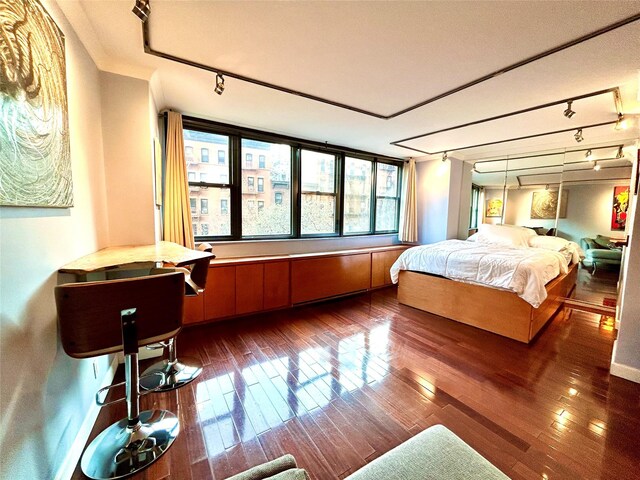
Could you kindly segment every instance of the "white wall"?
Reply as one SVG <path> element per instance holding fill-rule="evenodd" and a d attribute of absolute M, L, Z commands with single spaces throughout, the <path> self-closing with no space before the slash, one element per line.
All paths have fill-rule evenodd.
<path fill-rule="evenodd" d="M 154 177 L 152 148 L 153 138 L 150 123 L 150 105 L 149 82 L 106 72 L 100 72 L 100 80 L 102 107 L 102 129 L 104 141 L 105 174 L 109 221 L 109 246 L 155 243 L 155 219 Z"/>
<path fill-rule="evenodd" d="M 417 204 L 418 230 L 418 240 L 420 244 L 429 244 L 447 239 L 449 198 L 450 163 L 439 160 L 416 162 Z"/>
<path fill-rule="evenodd" d="M 75 206 L 67 209 L 0 208 L 0 364 L 2 383 L 0 390 L 1 425 L 0 432 L 0 478 L 14 480 L 53 479 L 68 454 L 110 362 L 107 357 L 97 358 L 98 380 L 94 379 L 92 360 L 78 361 L 67 356 L 59 346 L 53 290 L 57 282 L 57 268 L 68 262 L 105 246 L 109 237 L 102 150 L 101 105 L 98 70 L 56 5 L 46 0 L 44 5 L 66 35 L 67 75 L 72 168 Z"/>

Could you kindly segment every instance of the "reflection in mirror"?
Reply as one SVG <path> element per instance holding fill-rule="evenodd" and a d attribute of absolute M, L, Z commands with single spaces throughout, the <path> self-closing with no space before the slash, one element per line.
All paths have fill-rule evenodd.
<path fill-rule="evenodd" d="M 626 214 L 629 203 L 629 188 L 631 180 L 632 164 L 636 154 L 635 140 L 626 142 L 590 145 L 579 151 L 567 151 L 564 163 L 562 177 L 563 202 L 561 208 L 566 215 L 560 215 L 557 235 L 580 244 L 585 253 L 585 257 L 580 266 L 578 284 L 574 295 L 576 299 L 607 306 L 615 306 L 617 298 L 617 286 L 624 254 L 622 244 L 625 238 Z"/>
<path fill-rule="evenodd" d="M 474 232 L 478 225 L 483 223 L 498 224 L 503 223 L 504 213 L 504 206 L 506 199 L 506 177 L 508 161 L 506 157 L 497 157 L 484 159 L 475 163 L 472 172 L 472 191 L 471 206 L 470 233 Z"/>

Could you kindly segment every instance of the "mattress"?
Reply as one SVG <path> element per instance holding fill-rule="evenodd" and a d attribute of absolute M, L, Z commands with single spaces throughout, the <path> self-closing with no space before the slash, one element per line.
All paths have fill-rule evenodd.
<path fill-rule="evenodd" d="M 564 253 L 544 249 L 524 247 L 514 247 L 458 240 L 448 240 L 433 244 L 414 247 L 404 251 L 390 269 L 392 281 L 397 283 L 400 270 L 407 270 L 442 276 L 449 279 L 511 291 L 536 308 L 547 298 L 545 285 L 559 275 L 567 273 L 571 258 Z"/>

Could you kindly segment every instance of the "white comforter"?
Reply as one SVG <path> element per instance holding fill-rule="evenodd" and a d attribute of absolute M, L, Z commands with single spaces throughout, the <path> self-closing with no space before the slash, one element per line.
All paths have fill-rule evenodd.
<path fill-rule="evenodd" d="M 562 253 L 538 248 L 513 248 L 497 245 L 458 240 L 448 240 L 437 243 L 410 248 L 401 254 L 390 270 L 392 281 L 397 284 L 399 270 L 410 270 L 438 275 L 454 280 L 494 287 L 511 291 L 536 308 L 547 298 L 545 284 L 560 274 L 568 272 L 568 260 Z"/>

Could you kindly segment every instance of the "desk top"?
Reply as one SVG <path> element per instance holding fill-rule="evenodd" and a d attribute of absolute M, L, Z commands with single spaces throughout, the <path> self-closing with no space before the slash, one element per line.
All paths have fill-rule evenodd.
<path fill-rule="evenodd" d="M 214 258 L 213 254 L 186 248 L 172 242 L 161 241 L 155 244 L 149 245 L 108 247 L 80 258 L 65 265 L 57 271 L 63 273 L 84 274 L 127 266 L 133 266 L 141 264 L 160 262 L 177 266 L 192 264 L 197 260 L 203 258 Z"/>

